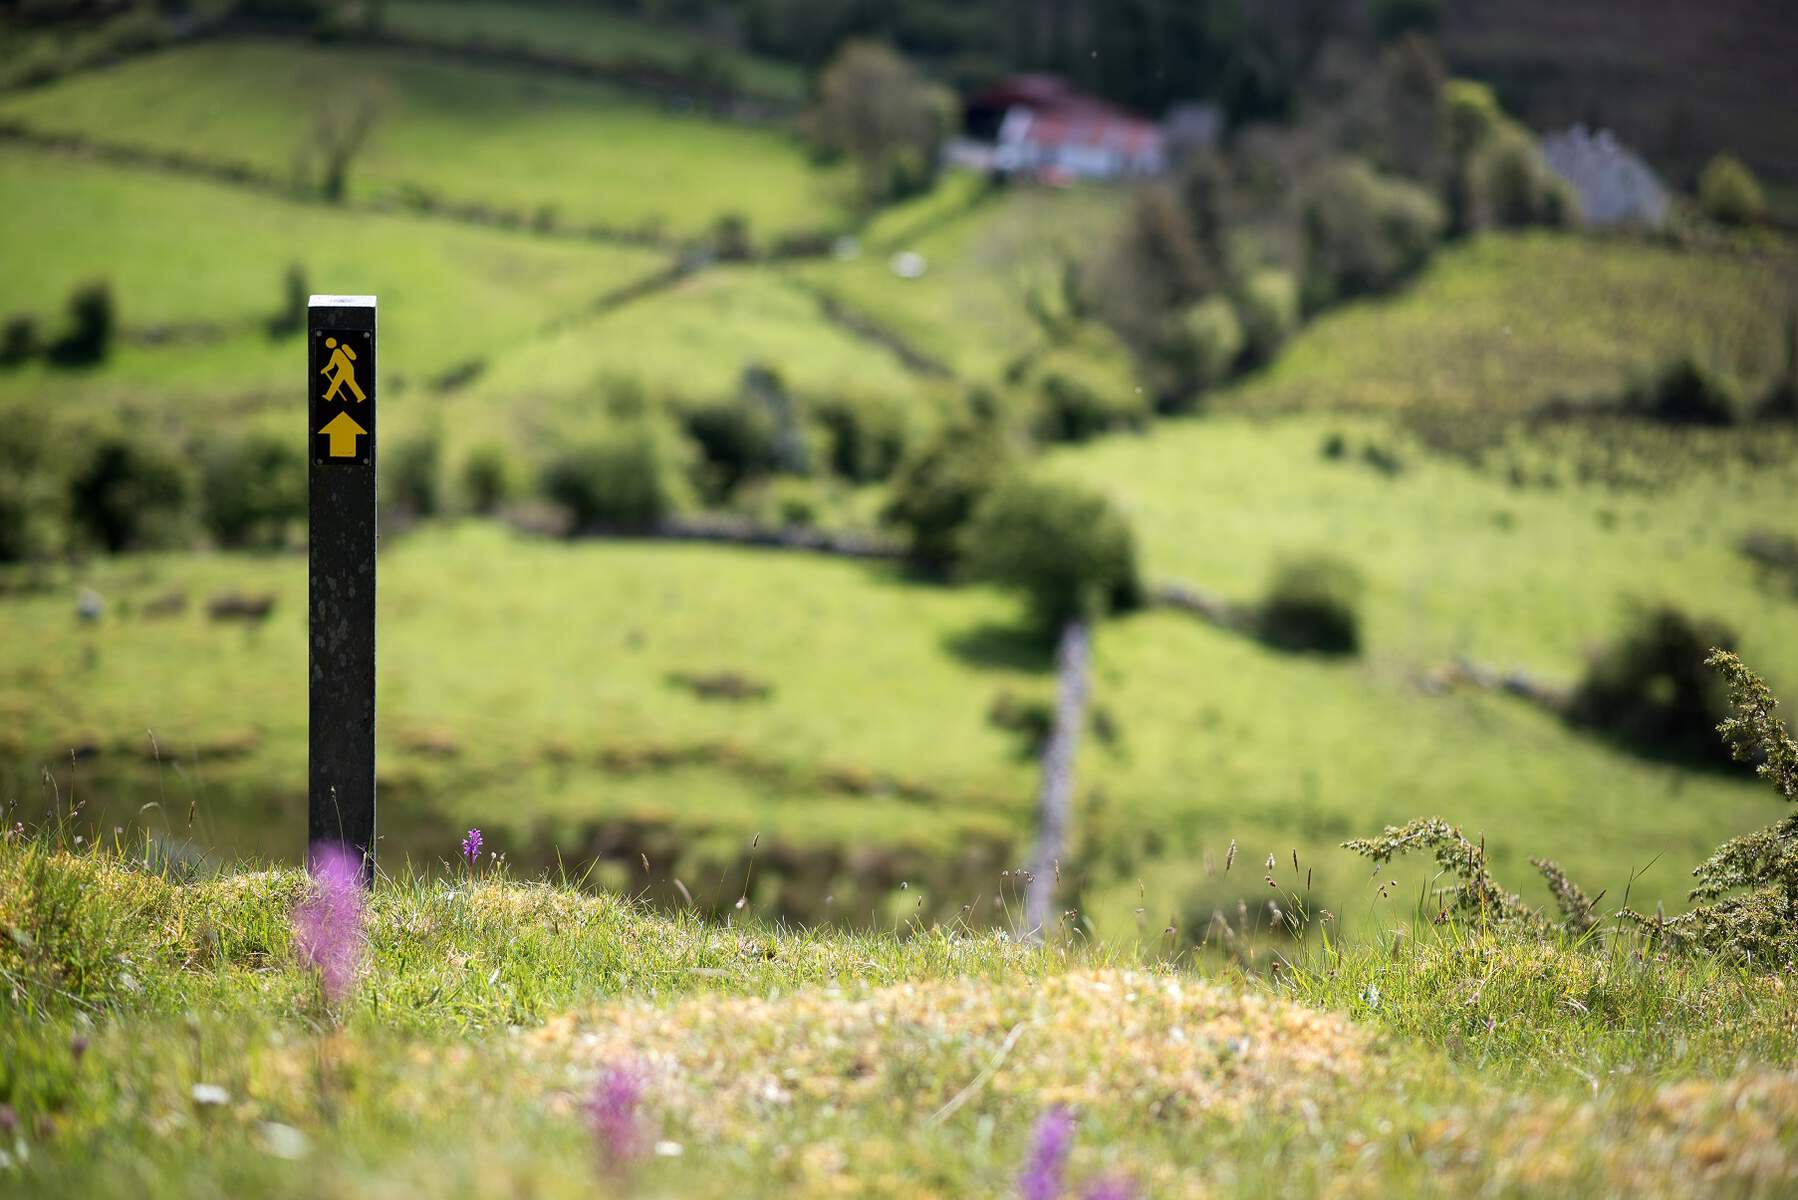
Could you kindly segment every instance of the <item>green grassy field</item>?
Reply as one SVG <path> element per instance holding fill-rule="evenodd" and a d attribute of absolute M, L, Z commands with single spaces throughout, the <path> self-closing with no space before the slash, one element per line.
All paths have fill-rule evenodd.
<path fill-rule="evenodd" d="M 186 420 L 198 399 L 209 412 L 243 410 L 246 397 L 272 398 L 291 391 L 296 338 L 271 339 L 265 325 L 281 306 L 284 272 L 300 264 L 313 289 L 376 293 L 383 298 L 383 377 L 402 423 L 409 395 L 460 363 L 506 354 L 538 340 L 549 323 L 660 269 L 666 257 L 648 249 L 562 241 L 398 216 L 354 213 L 247 193 L 222 185 L 10 147 L 0 150 L 0 201 L 10 213 L 5 241 L 8 269 L 0 280 L 0 313 L 32 315 L 47 334 L 54 333 L 68 289 L 92 277 L 110 281 L 126 335 L 199 326 L 199 343 L 129 344 L 99 369 L 72 372 L 30 365 L 0 373 L 0 393 L 53 396 L 61 404 L 95 408 L 124 399 L 166 409 L 178 421 Z"/>
<path fill-rule="evenodd" d="M 1021 847 L 1028 839 L 1035 769 L 1016 736 L 989 725 L 985 712 L 1001 693 L 1046 698 L 1051 683 L 1009 600 L 992 592 L 912 585 L 887 568 L 723 548 L 534 543 L 475 526 L 406 537 L 383 556 L 380 763 L 392 854 L 442 862 L 461 827 L 479 823 L 524 859 L 587 847 L 605 826 L 631 822 L 678 846 L 679 862 L 655 865 L 709 891 L 754 838 L 770 851 L 883 846 L 932 869 L 931 905 L 954 908 L 1000 889 L 996 863 L 959 861 L 956 848 L 972 835 Z M 1412 646 L 1377 641 L 1363 665 L 1285 657 L 1175 614 L 1151 613 L 1109 624 L 1099 638 L 1095 696 L 1121 729 L 1116 743 L 1087 742 L 1077 834 L 1092 851 L 1081 881 L 1100 926 L 1123 933 L 1145 897 L 1163 918 L 1204 897 L 1230 903 L 1260 886 L 1257 872 L 1216 873 L 1228 842 L 1237 839 L 1253 862 L 1297 849 L 1324 899 L 1357 921 L 1369 897 L 1363 868 L 1334 844 L 1421 813 L 1439 813 L 1488 835 L 1495 868 L 1524 884 L 1530 854 L 1552 854 L 1592 886 L 1622 889 L 1637 868 L 1636 897 L 1680 905 L 1686 868 L 1723 837 L 1763 820 L 1769 804 L 1753 782 L 1653 765 L 1575 733 L 1516 700 L 1473 693 L 1427 695 L 1418 684 L 1430 657 Z M 296 845 L 304 806 L 304 563 L 296 558 L 187 557 L 99 562 L 72 577 L 107 596 L 111 613 L 96 627 L 76 623 L 67 586 L 4 601 L 20 640 L 0 680 L 0 706 L 13 725 L 8 786 L 28 814 L 53 802 L 41 767 L 91 805 L 132 822 L 145 802 L 163 806 L 143 823 L 184 836 L 191 804 L 205 841 L 268 854 Z M 274 593 L 276 614 L 260 632 L 208 622 L 198 609 L 226 590 Z M 671 674 L 734 671 L 773 687 L 763 702 L 704 701 L 668 681 Z M 173 588 L 192 598 L 186 615 L 151 620 L 143 608 Z"/>
<path fill-rule="evenodd" d="M 981 197 L 974 175 L 951 175 L 942 188 L 946 201 L 888 212 L 869 229 L 861 255 L 855 261 L 813 264 L 804 268 L 806 277 L 856 311 L 869 315 L 966 378 L 995 381 L 1014 358 L 1043 348 L 1047 335 L 1028 312 L 1028 291 L 1045 283 L 1063 256 L 1077 256 L 1110 235 L 1128 193 L 1116 190 L 1080 189 L 1064 192 L 1025 188 Z M 893 255 L 907 251 L 923 255 L 927 272 L 919 279 L 901 279 L 892 270 Z"/>
<path fill-rule="evenodd" d="M 555 221 L 690 238 L 703 234 L 725 213 L 740 214 L 758 241 L 795 230 L 829 229 L 846 223 L 846 178 L 812 166 L 796 137 L 777 128 L 721 122 L 597 84 L 436 61 L 410 53 L 330 48 L 291 42 L 224 41 L 171 50 L 0 99 L 0 116 L 39 132 L 76 135 L 289 175 L 307 149 L 319 94 L 373 95 L 380 114 L 366 149 L 351 168 L 351 198 L 399 203 L 412 191 L 516 213 L 528 219 L 546 211 Z"/>
<path fill-rule="evenodd" d="M 571 11 L 548 3 L 517 4 L 461 0 L 404 0 L 384 6 L 384 26 L 394 33 L 442 44 L 468 44 L 499 49 L 517 48 L 575 59 L 605 67 L 633 68 L 646 65 L 682 73 L 703 59 L 715 60 L 740 89 L 750 94 L 791 103 L 804 100 L 806 87 L 803 71 L 793 65 L 718 46 L 682 27 L 655 25 L 588 8 Z"/>
<path fill-rule="evenodd" d="M 1385 410 L 1421 405 L 1446 410 L 1522 411 L 1550 402 L 1612 397 L 1633 377 L 1684 351 L 1751 381 L 1766 381 L 1781 364 L 1783 322 L 1791 320 L 1793 251 L 1789 243 L 1722 249 L 1677 248 L 1629 238 L 1577 237 L 1539 232 L 1522 235 L 1486 235 L 1443 252 L 1412 284 L 1393 297 L 1348 306 L 1322 316 L 1259 378 L 1240 388 L 1233 400 L 1254 408 L 1321 407 Z"/>
<path fill-rule="evenodd" d="M 1585 949 L 1502 937 L 1452 924 L 1300 956 L 1269 977 L 1163 959 L 1151 948 L 1027 947 L 946 927 L 911 936 L 819 934 L 649 916 L 621 900 L 502 880 L 382 883 L 365 920 L 341 919 L 366 961 L 346 994 L 330 1003 L 296 953 L 289 917 L 307 887 L 293 870 L 177 885 L 109 855 L 67 856 L 9 838 L 0 849 L 0 970 L 12 1002 L 0 1010 L 7 1120 L 0 1194 L 109 1196 L 455 1194 L 570 1196 L 625 1190 L 684 1195 L 1001 1195 L 1019 1191 L 1046 1113 L 1063 1105 L 1077 1118 L 1067 1156 L 1043 1174 L 1078 1195 L 1109 1179 L 1138 1195 L 1424 1196 L 1501 1186 L 1512 1194 L 1783 1195 L 1798 1175 L 1791 991 L 1777 978 L 1631 954 L 1627 941 Z M 610 1087 L 613 1134 L 595 1135 L 585 1107 L 605 1077 L 634 1080 L 632 1090 Z"/>
<path fill-rule="evenodd" d="M 490 407 L 504 401 L 502 416 L 517 404 L 554 411 L 591 398 L 604 376 L 636 378 L 657 394 L 702 398 L 732 393 L 746 367 L 757 364 L 775 369 L 790 386 L 819 395 L 863 393 L 910 401 L 922 387 L 889 350 L 830 323 L 821 313 L 818 301 L 776 270 L 731 267 L 707 271 L 612 312 L 577 320 L 549 336 L 496 357 L 492 370 L 470 390 L 467 405 Z"/>

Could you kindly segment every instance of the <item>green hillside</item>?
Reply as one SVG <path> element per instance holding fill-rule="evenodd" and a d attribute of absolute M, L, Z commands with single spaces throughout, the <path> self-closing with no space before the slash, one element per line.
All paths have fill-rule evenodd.
<path fill-rule="evenodd" d="M 1682 351 L 1750 380 L 1765 380 L 1779 368 L 1797 253 L 1789 243 L 1683 247 L 1634 238 L 1535 233 L 1487 236 L 1443 254 L 1402 294 L 1326 314 L 1261 377 L 1244 386 L 1233 399 L 1256 408 L 1325 407 L 1380 410 L 1419 407 L 1451 411 L 1522 412 L 1553 402 L 1614 396 L 1630 379 Z"/>
<path fill-rule="evenodd" d="M 1005 855 L 958 857 L 982 838 L 1016 848 L 1027 840 L 1035 771 L 1019 735 L 993 727 L 986 714 L 998 696 L 1047 697 L 1051 682 L 1009 602 L 995 593 L 909 584 L 888 568 L 739 550 L 634 545 L 565 547 L 472 528 L 406 537 L 383 556 L 381 776 L 390 853 L 428 863 L 447 857 L 458 829 L 478 823 L 521 864 L 610 844 L 623 858 L 659 845 L 655 878 L 678 872 L 704 901 L 759 836 L 763 904 L 818 916 L 804 867 L 782 867 L 783 852 L 885 850 L 916 872 L 923 902 L 948 913 L 995 887 Z M 1143 879 L 1155 911 L 1177 911 L 1198 891 L 1220 902 L 1255 893 L 1259 874 L 1201 879 L 1194 872 L 1236 839 L 1253 861 L 1298 849 L 1322 897 L 1352 922 L 1365 904 L 1363 873 L 1334 844 L 1426 810 L 1486 832 L 1495 867 L 1521 879 L 1530 854 L 1551 854 L 1597 889 L 1660 860 L 1634 883 L 1638 899 L 1680 901 L 1686 867 L 1729 832 L 1755 824 L 1769 806 L 1755 783 L 1642 763 L 1507 697 L 1422 691 L 1423 648 L 1378 640 L 1366 666 L 1283 657 L 1179 615 L 1152 613 L 1108 625 L 1099 640 L 1095 698 L 1117 726 L 1113 743 L 1088 742 L 1079 826 L 1096 920 L 1126 930 Z M 22 637 L 0 697 L 15 726 L 10 789 L 34 807 L 51 803 L 36 767 L 78 747 L 79 762 L 52 767 L 60 788 L 113 815 L 160 803 L 153 825 L 186 837 L 191 804 L 197 831 L 224 844 L 274 853 L 300 836 L 304 758 L 304 561 L 216 556 L 97 564 L 73 577 L 108 598 L 109 614 L 95 627 L 74 622 L 67 587 L 6 601 Z M 256 631 L 206 620 L 205 602 L 229 591 L 274 594 L 274 617 Z M 671 677 L 729 673 L 772 688 L 766 700 L 702 700 Z M 149 603 L 176 590 L 190 600 L 184 614 L 155 618 Z M 1754 650 L 1776 650 L 1776 608 Z M 1610 626 L 1602 602 L 1588 615 L 1594 636 Z M 845 862 L 838 888 L 858 886 Z"/>
<path fill-rule="evenodd" d="M 334 284 L 391 298 L 382 323 L 389 387 L 403 396 L 461 363 L 501 354 L 539 338 L 549 322 L 658 271 L 666 256 L 644 248 L 550 240 L 432 220 L 339 211 L 329 206 L 291 202 L 214 183 L 9 146 L 0 149 L 0 202 L 8 212 L 7 271 L 0 278 L 0 314 L 34 316 L 45 330 L 53 329 L 68 289 L 92 277 L 112 283 L 126 346 L 99 370 L 74 373 L 27 366 L 0 374 L 0 390 L 14 395 L 51 394 L 91 406 L 101 397 L 153 396 L 184 420 L 199 399 L 208 407 L 291 388 L 295 339 L 269 337 L 265 326 L 281 307 L 284 272 L 297 263 L 315 290 Z"/>
<path fill-rule="evenodd" d="M 702 235 L 727 212 L 745 217 L 756 238 L 839 227 L 848 217 L 841 204 L 845 183 L 836 173 L 813 167 L 796 138 L 776 128 L 723 122 L 602 85 L 427 58 L 407 52 L 317 46 L 286 41 L 222 41 L 171 50 L 0 99 L 0 116 L 39 133 L 80 136 L 104 143 L 178 152 L 215 164 L 241 164 L 285 180 L 305 161 L 322 97 L 373 104 L 377 122 L 350 175 L 350 197 L 385 204 L 473 204 L 530 219 L 684 239 Z"/>
<path fill-rule="evenodd" d="M 1289 656 L 1167 611 L 1110 622 L 1098 637 L 1098 703 L 1109 733 L 1083 752 L 1080 893 L 1101 927 L 1126 929 L 1144 898 L 1169 911 L 1255 889 L 1195 872 L 1231 843 L 1302 854 L 1330 903 L 1361 903 L 1363 886 L 1334 843 L 1421 811 L 1440 812 L 1486 833 L 1501 868 L 1547 852 L 1602 887 L 1653 861 L 1636 894 L 1680 904 L 1685 866 L 1762 807 L 1748 780 L 1647 762 L 1504 695 L 1436 690 L 1457 656 L 1569 684 L 1633 601 L 1668 601 L 1727 622 L 1776 686 L 1798 679 L 1798 660 L 1781 636 L 1791 605 L 1737 550 L 1745 534 L 1795 534 L 1787 433 L 1670 432 L 1624 423 L 1504 424 L 1553 402 L 1604 399 L 1684 349 L 1757 386 L 1779 369 L 1787 245 L 1772 236 L 1666 241 L 1560 233 L 1485 233 L 1447 246 L 1401 290 L 1322 313 L 1266 368 L 1205 396 L 1206 414 L 1050 453 L 1046 468 L 1111 495 L 1135 523 L 1150 583 L 1179 579 L 1249 604 L 1285 557 L 1330 547 L 1367 576 L 1364 658 L 1342 664 Z M 523 486 L 572 430 L 616 424 L 620 402 L 661 414 L 735 399 L 746 367 L 772 368 L 825 450 L 817 413 L 835 403 L 884 405 L 911 446 L 986 383 L 1021 410 L 1045 402 L 1034 358 L 1072 364 L 1103 401 L 1148 406 L 1119 338 L 1056 299 L 1066 270 L 1111 246 L 1131 201 L 1126 189 L 992 189 L 966 174 L 868 218 L 853 246 L 796 260 L 677 261 L 671 249 L 575 235 L 587 223 L 700 238 L 722 212 L 741 212 L 759 242 L 781 229 L 843 229 L 846 168 L 818 169 L 790 131 L 681 113 L 634 92 L 416 51 L 231 38 L 150 54 L 0 99 L 0 114 L 31 132 L 187 156 L 160 167 L 80 149 L 0 149 L 8 260 L 0 308 L 54 330 L 64 295 L 84 278 L 105 277 L 119 302 L 120 347 L 99 367 L 15 366 L 0 374 L 0 394 L 55 421 L 118 417 L 192 456 L 247 425 L 285 431 L 294 340 L 267 332 L 294 263 L 311 286 L 380 294 L 388 435 L 441 439 L 446 476 L 488 442 L 508 447 Z M 391 850 L 439 862 L 457 826 L 485 824 L 527 863 L 579 846 L 622 863 L 654 847 L 658 885 L 718 878 L 771 847 L 762 903 L 809 919 L 844 881 L 914 879 L 934 912 L 954 912 L 1028 841 L 1036 773 L 1029 737 L 991 714 L 1049 697 L 1048 659 L 997 592 L 917 583 L 897 568 L 712 547 L 534 541 L 491 522 L 449 521 L 391 529 L 384 558 L 382 775 Z M 112 814 L 156 802 L 165 832 L 202 834 L 230 852 L 282 853 L 300 836 L 304 563 L 297 558 L 197 552 L 12 570 L 4 605 L 24 637 L 0 673 L 6 778 L 22 805 L 42 807 L 42 765 Z M 369 81 L 382 114 L 342 206 L 196 174 L 196 166 L 247 163 L 279 177 L 308 132 L 319 80 Z M 885 498 L 880 480 L 763 480 L 727 502 L 738 510 L 870 525 Z M 519 36 L 645 55 L 651 29 L 535 9 Z M 270 592 L 276 615 L 251 631 L 205 619 L 208 598 Z M 493 11 L 400 6 L 394 19 L 468 38 Z M 764 700 L 701 699 L 689 681 L 717 676 L 769 687 Z M 74 624 L 69 594 L 85 586 L 106 598 L 98 625 Z M 1471 463 L 1441 416 L 1484 433 Z M 445 201 L 520 215 L 504 229 Z M 178 592 L 180 616 L 149 615 Z"/>

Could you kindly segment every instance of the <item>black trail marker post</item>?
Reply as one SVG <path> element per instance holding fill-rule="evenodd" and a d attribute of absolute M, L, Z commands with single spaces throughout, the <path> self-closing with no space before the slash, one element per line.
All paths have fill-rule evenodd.
<path fill-rule="evenodd" d="M 359 855 L 365 883 L 372 883 L 375 857 L 376 377 L 376 299 L 372 296 L 312 296 L 308 325 L 309 561 L 309 846 L 338 845 Z"/>

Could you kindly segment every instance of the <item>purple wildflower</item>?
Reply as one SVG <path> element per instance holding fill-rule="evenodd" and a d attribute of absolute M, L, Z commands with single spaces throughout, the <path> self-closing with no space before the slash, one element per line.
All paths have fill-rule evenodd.
<path fill-rule="evenodd" d="M 1135 1200 L 1138 1194 L 1132 1183 L 1122 1176 L 1107 1176 L 1090 1182 L 1084 1192 L 1084 1200 Z"/>
<path fill-rule="evenodd" d="M 646 1082 L 643 1072 L 634 1066 L 614 1066 L 606 1067 L 599 1077 L 586 1107 L 588 1125 L 604 1163 L 615 1169 L 622 1169 L 642 1156 L 647 1145 L 647 1131 L 641 1110 Z"/>
<path fill-rule="evenodd" d="M 482 833 L 478 827 L 470 828 L 462 841 L 461 850 L 463 856 L 471 868 L 477 863 L 483 842 Z"/>
<path fill-rule="evenodd" d="M 346 995 L 359 968 L 364 947 L 364 901 L 359 858 L 343 846 L 321 843 L 314 846 L 310 858 L 314 888 L 311 895 L 296 907 L 293 918 L 301 960 L 318 972 L 322 989 L 329 1000 L 336 1003 Z"/>
<path fill-rule="evenodd" d="M 1018 1194 L 1022 1200 L 1054 1200 L 1062 1194 L 1064 1172 L 1074 1135 L 1074 1115 L 1064 1107 L 1057 1106 L 1048 1110 L 1038 1120 L 1033 1136 L 1032 1148 L 1024 1170 L 1018 1180 Z"/>

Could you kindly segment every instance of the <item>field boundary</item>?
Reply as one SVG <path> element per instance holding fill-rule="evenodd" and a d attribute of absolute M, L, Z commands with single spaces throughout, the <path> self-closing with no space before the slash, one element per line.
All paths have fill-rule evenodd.
<path fill-rule="evenodd" d="M 436 201 L 408 203 L 363 200 L 326 203 L 304 195 L 278 173 L 239 161 L 215 159 L 72 134 L 43 132 L 17 120 L 0 118 L 0 145 L 10 144 L 121 167 L 162 171 L 220 185 L 237 187 L 290 203 L 333 211 L 421 218 L 571 242 L 607 244 L 675 252 L 683 250 L 682 244 L 661 235 L 594 224 L 576 227 L 538 222 L 521 212 L 494 208 L 475 202 Z"/>
<path fill-rule="evenodd" d="M 920 349 L 900 334 L 847 303 L 829 289 L 806 280 L 788 277 L 785 283 L 813 299 L 818 305 L 820 315 L 827 321 L 860 340 L 883 349 L 894 355 L 913 374 L 944 380 L 958 379 L 957 374 L 949 365 Z"/>

